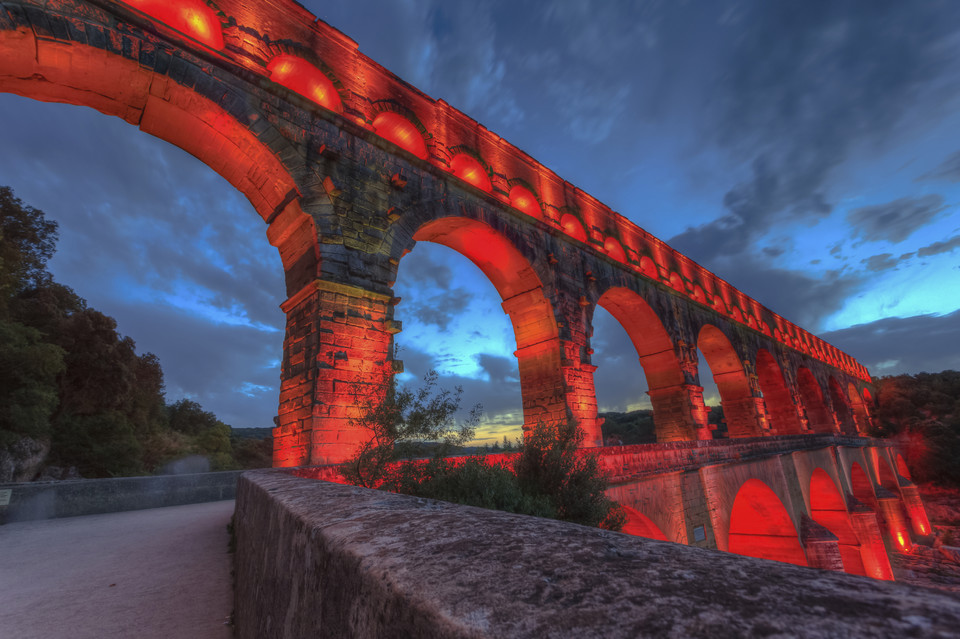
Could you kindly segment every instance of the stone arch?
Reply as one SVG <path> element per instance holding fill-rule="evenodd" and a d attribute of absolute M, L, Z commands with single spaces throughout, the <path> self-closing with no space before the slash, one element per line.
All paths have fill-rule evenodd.
<path fill-rule="evenodd" d="M 885 454 L 877 454 L 877 474 L 880 485 L 887 490 L 899 496 L 900 490 L 900 485 L 897 478 L 897 474 L 891 466 Z"/>
<path fill-rule="evenodd" d="M 871 552 L 862 548 L 855 531 L 841 493 L 834 481 L 824 469 L 818 467 L 812 472 L 810 480 L 810 510 L 811 518 L 834 534 L 838 539 L 839 549 L 845 572 L 868 577 L 866 564 L 875 560 Z"/>
<path fill-rule="evenodd" d="M 870 423 L 869 411 L 865 402 L 858 392 L 854 384 L 850 382 L 847 389 L 850 405 L 852 409 L 852 415 L 857 431 L 861 433 L 865 433 Z"/>
<path fill-rule="evenodd" d="M 842 388 L 834 376 L 830 376 L 828 384 L 831 401 L 840 427 L 841 434 L 854 435 L 858 434 L 856 425 L 848 401 Z"/>
<path fill-rule="evenodd" d="M 756 371 L 759 385 L 771 424 L 771 428 L 778 434 L 802 434 L 802 428 L 794 401 L 784 379 L 782 371 L 771 353 L 765 349 L 758 349 L 756 363 Z"/>
<path fill-rule="evenodd" d="M 627 506 L 622 506 L 626 516 L 626 522 L 623 527 L 621 532 L 631 535 L 664 541 L 669 541 L 666 536 L 657 524 L 650 518 L 636 510 Z"/>
<path fill-rule="evenodd" d="M 724 333 L 716 327 L 708 324 L 702 327 L 697 340 L 697 344 L 709 366 L 720 395 L 728 430 L 731 437 L 753 437 L 762 435 L 758 421 L 757 404 L 753 396 L 749 381 L 738 353 Z"/>
<path fill-rule="evenodd" d="M 471 260 L 488 278 L 501 297 L 504 311 L 509 315 L 515 333 L 524 417 L 524 430 L 530 430 L 538 421 L 553 422 L 567 419 L 566 387 L 562 372 L 562 357 L 557 326 L 552 306 L 545 295 L 541 280 L 528 259 L 502 234 L 484 222 L 464 217 L 442 217 L 426 222 L 413 233 L 413 240 L 432 242 L 446 246 Z M 581 425 L 585 430 L 585 445 L 599 445 L 600 436 L 592 421 L 580 419 Z"/>
<path fill-rule="evenodd" d="M 905 460 L 901 454 L 897 453 L 896 456 L 896 464 L 898 473 L 902 476 L 908 479 L 912 479 L 910 472 Z"/>
<path fill-rule="evenodd" d="M 824 402 L 821 387 L 808 368 L 802 366 L 797 369 L 797 380 L 799 393 L 808 418 L 808 427 L 811 431 L 819 433 L 830 433 L 834 431 L 833 421 Z"/>
<path fill-rule="evenodd" d="M 302 465 L 311 461 L 311 443 L 299 423 L 314 419 L 303 407 L 312 405 L 316 385 L 306 367 L 297 361 L 293 324 L 300 322 L 310 285 L 318 277 L 319 261 L 318 233 L 313 219 L 301 209 L 299 186 L 294 178 L 303 167 L 286 165 L 278 157 L 299 157 L 261 114 L 243 107 L 241 115 L 222 106 L 213 96 L 233 95 L 228 90 L 213 83 L 198 83 L 194 89 L 174 81 L 167 70 L 155 70 L 149 65 L 158 63 L 131 59 L 121 54 L 76 41 L 65 43 L 50 39 L 38 39 L 31 30 L 0 30 L 0 91 L 34 99 L 90 107 L 106 115 L 115 116 L 195 156 L 245 195 L 266 224 L 267 239 L 278 249 L 283 264 L 288 300 L 283 307 L 287 317 L 277 426 L 274 430 L 274 466 Z M 138 46 L 135 33 L 127 32 L 122 37 L 134 40 L 132 47 Z M 194 68 L 187 57 L 182 74 Z"/>
<path fill-rule="evenodd" d="M 804 566 L 808 565 L 806 555 L 801 545 L 797 529 L 784 504 L 772 489 L 760 479 L 749 479 L 741 485 L 733 502 L 730 519 L 728 551 L 738 554 Z"/>
<path fill-rule="evenodd" d="M 624 287 L 613 287 L 606 290 L 596 303 L 609 312 L 626 331 L 635 348 L 646 379 L 653 409 L 657 441 L 679 441 L 695 439 L 695 426 L 689 407 L 684 381 L 684 376 L 671 339 L 659 317 L 650 305 L 637 293 Z"/>
<path fill-rule="evenodd" d="M 853 496 L 859 501 L 875 512 L 879 514 L 879 508 L 874 485 L 869 476 L 858 462 L 852 462 L 850 469 L 850 483 Z"/>

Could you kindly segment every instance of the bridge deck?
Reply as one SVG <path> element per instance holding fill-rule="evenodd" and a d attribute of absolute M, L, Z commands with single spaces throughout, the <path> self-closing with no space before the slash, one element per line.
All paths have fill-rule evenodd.
<path fill-rule="evenodd" d="M 227 526 L 234 509 L 233 500 L 165 508 L 0 525 L 0 635 L 7 637 L 49 639 L 61 637 L 109 639 L 212 638 L 233 636 L 231 627 L 224 624 L 232 610 L 231 557 L 227 552 L 228 540 Z"/>

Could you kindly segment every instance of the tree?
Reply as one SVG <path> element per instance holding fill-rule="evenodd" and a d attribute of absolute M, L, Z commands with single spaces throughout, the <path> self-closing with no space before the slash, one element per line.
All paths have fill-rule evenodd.
<path fill-rule="evenodd" d="M 50 433 L 50 417 L 58 404 L 56 377 L 64 369 L 62 348 L 43 342 L 41 333 L 32 328 L 0 319 L 0 446 L 9 445 L 21 437 L 46 438 Z"/>
<path fill-rule="evenodd" d="M 341 472 L 349 482 L 369 488 L 378 487 L 388 480 L 388 469 L 398 460 L 424 454 L 425 450 L 432 449 L 435 458 L 443 458 L 453 446 L 462 445 L 471 439 L 482 412 L 480 405 L 474 406 L 466 420 L 458 423 L 455 416 L 460 407 L 462 387 L 458 386 L 453 392 L 437 388 L 437 372 L 431 371 L 425 375 L 423 386 L 415 392 L 408 389 L 398 389 L 395 380 L 391 380 L 381 397 L 362 402 L 357 408 L 359 416 L 351 421 L 351 425 L 370 434 L 370 438 L 362 444 L 354 456 L 341 467 Z"/>
<path fill-rule="evenodd" d="M 45 263 L 53 256 L 57 239 L 57 223 L 46 219 L 43 212 L 26 205 L 14 195 L 10 187 L 0 187 L 0 318 L 6 314 L 9 301 L 16 295 L 28 289 L 37 287 L 51 279 Z"/>

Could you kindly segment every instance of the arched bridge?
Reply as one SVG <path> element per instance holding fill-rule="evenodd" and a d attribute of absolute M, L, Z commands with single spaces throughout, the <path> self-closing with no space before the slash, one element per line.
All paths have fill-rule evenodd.
<path fill-rule="evenodd" d="M 361 399 L 381 391 L 401 363 L 393 360 L 395 281 L 400 263 L 417 242 L 442 243 L 472 260 L 497 288 L 515 332 L 525 424 L 574 418 L 586 432 L 588 445 L 601 444 L 591 360 L 592 320 L 597 305 L 607 309 L 625 328 L 637 350 L 637 376 L 646 376 L 660 450 L 763 450 L 763 437 L 781 443 L 860 434 L 869 423 L 870 379 L 866 369 L 849 356 L 768 309 L 571 184 L 456 109 L 426 96 L 359 52 L 356 43 L 290 0 L 22 0 L 0 2 L 0 90 L 41 100 L 84 105 L 118 117 L 195 155 L 244 193 L 263 220 L 268 240 L 278 249 L 285 270 L 287 323 L 274 457 L 277 467 L 332 463 L 348 457 L 364 434 L 350 427 Z M 802 537 L 801 511 L 815 523 L 861 507 L 882 510 L 881 475 L 869 461 L 888 449 L 860 443 L 847 448 L 824 444 L 834 460 L 781 466 L 780 475 L 801 478 L 792 493 L 780 479 L 743 464 L 699 469 L 709 503 L 724 505 L 709 536 L 720 549 L 757 542 L 735 522 L 778 499 L 786 510 L 771 535 L 780 535 L 789 522 Z M 697 350 L 706 358 L 722 399 L 730 440 L 715 442 L 703 398 Z M 660 521 L 660 534 L 690 542 L 678 524 Z"/>

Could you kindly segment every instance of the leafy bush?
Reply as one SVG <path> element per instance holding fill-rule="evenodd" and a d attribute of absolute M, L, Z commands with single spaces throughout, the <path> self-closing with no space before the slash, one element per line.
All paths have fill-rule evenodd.
<path fill-rule="evenodd" d="M 398 390 L 391 384 L 381 399 L 362 408 L 353 425 L 368 429 L 372 436 L 340 469 L 342 475 L 354 484 L 470 505 L 569 521 L 618 531 L 626 520 L 623 510 L 605 495 L 606 483 L 596 457 L 578 450 L 584 434 L 573 422 L 558 425 L 536 424 L 522 444 L 512 466 L 488 462 L 481 456 L 459 459 L 446 457 L 451 447 L 468 441 L 479 418 L 479 407 L 475 407 L 467 423 L 457 424 L 453 418 L 460 404 L 461 388 L 452 393 L 436 389 L 437 373 L 430 371 L 420 391 Z M 401 461 L 412 452 L 422 452 L 428 442 L 439 442 L 430 459 Z"/>

